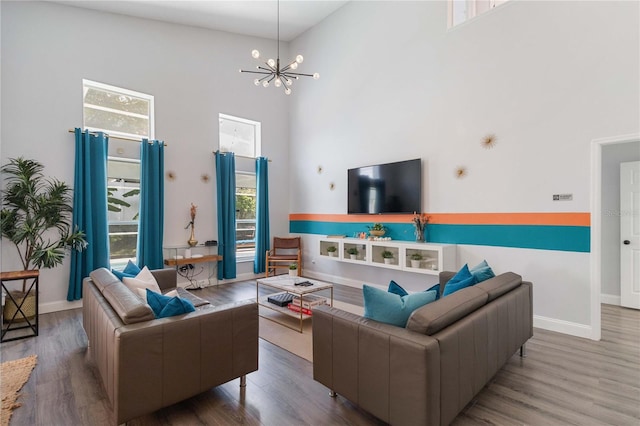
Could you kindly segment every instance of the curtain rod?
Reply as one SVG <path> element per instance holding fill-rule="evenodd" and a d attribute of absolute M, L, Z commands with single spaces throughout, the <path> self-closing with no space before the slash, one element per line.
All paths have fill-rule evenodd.
<path fill-rule="evenodd" d="M 235 157 L 241 158 L 252 159 L 256 159 L 256 157 L 245 156 L 241 155 L 234 154 Z M 215 154 L 219 153 L 219 151 L 213 151 L 214 155 Z M 271 159 L 267 159 L 268 162 L 272 162 L 272 160 Z M 220 152 L 223 153 L 225 152 Z"/>
<path fill-rule="evenodd" d="M 107 137 L 114 139 L 118 139 L 127 141 L 138 142 L 142 142 L 142 140 L 136 138 L 124 136 L 110 136 L 108 133 L 104 132 Z M 68 132 L 71 133 L 75 133 L 75 129 L 69 129 Z M 98 133 L 94 131 L 89 131 L 90 134 L 96 135 Z M 164 146 L 168 146 L 167 142 L 162 142 Z M 151 143 L 151 141 L 148 142 Z"/>

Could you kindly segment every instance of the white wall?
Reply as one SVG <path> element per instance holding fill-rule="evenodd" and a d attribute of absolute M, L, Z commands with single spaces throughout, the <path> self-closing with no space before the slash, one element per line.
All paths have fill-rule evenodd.
<path fill-rule="evenodd" d="M 165 156 L 165 170 L 175 172 L 175 181 L 165 181 L 165 244 L 184 244 L 190 235 L 184 228 L 189 220 L 190 202 L 197 204 L 196 237 L 201 241 L 217 238 L 214 157 L 212 153 L 218 146 L 218 116 L 219 112 L 261 121 L 263 154 L 271 158 L 270 183 L 281 190 L 271 192 L 271 230 L 274 235 L 287 233 L 288 195 L 288 128 L 287 101 L 280 91 L 255 87 L 250 76 L 238 73 L 238 69 L 256 66 L 249 53 L 254 48 L 267 52 L 275 49 L 275 41 L 92 11 L 49 3 L 25 2 L 1 2 L 2 66 L 1 70 L 2 100 L 1 162 L 19 156 L 36 159 L 44 164 L 46 173 L 73 184 L 74 141 L 67 129 L 82 125 L 82 82 L 84 78 L 155 95 L 155 135 L 168 143 Z M 65 308 L 70 264 L 67 258 L 64 265 L 55 269 L 42 271 L 40 300 L 44 311 Z M 2 270 L 21 269 L 13 246 L 2 243 Z M 238 273 L 252 272 L 252 265 L 242 263 Z M 212 178 L 207 184 L 201 181 L 201 174 L 209 174 Z M 128 150 L 138 150 L 138 144 L 125 145 Z M 286 56 L 288 45 L 281 46 Z M 112 149 L 119 143 L 113 138 Z"/>
<path fill-rule="evenodd" d="M 346 213 L 346 169 L 356 166 L 421 157 L 425 166 L 424 211 L 436 213 L 477 212 L 590 212 L 590 142 L 600 137 L 636 133 L 639 129 L 639 6 L 637 2 L 543 2 L 514 0 L 452 30 L 446 30 L 446 2 L 351 2 L 293 42 L 289 50 L 305 54 L 304 68 L 321 73 L 320 81 L 301 84 L 291 109 L 291 209 L 293 213 Z M 590 335 L 590 254 L 584 253 L 474 246 L 459 246 L 458 264 L 485 259 L 499 272 L 513 270 L 534 283 L 534 312 L 537 325 L 585 336 Z M 332 274 L 346 280 L 357 280 L 360 270 L 341 268 Z M 480 140 L 489 133 L 497 135 L 497 146 L 490 150 L 481 149 Z M 552 194 L 573 193 L 573 202 L 552 202 Z M 455 167 L 466 166 L 469 174 L 464 180 L 454 178 Z M 318 165 L 324 166 L 324 174 L 314 173 Z M 329 182 L 336 182 L 336 190 L 329 191 Z M 376 284 L 384 284 L 388 277 L 381 276 Z M 316 267 L 307 260 L 307 268 Z"/>
<path fill-rule="evenodd" d="M 640 161 L 640 141 L 602 146 L 602 212 L 601 229 L 602 235 L 601 282 L 602 302 L 620 305 L 620 269 L 621 265 L 620 250 L 621 246 L 620 221 L 620 162 Z"/>

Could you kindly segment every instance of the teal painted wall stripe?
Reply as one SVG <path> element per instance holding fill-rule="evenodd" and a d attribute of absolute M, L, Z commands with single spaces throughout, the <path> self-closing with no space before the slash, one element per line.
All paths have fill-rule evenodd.
<path fill-rule="evenodd" d="M 590 252 L 590 227 L 582 226 L 517 225 L 488 225 L 430 224 L 427 228 L 427 238 L 428 242 L 524 248 L 578 252 Z M 367 226 L 361 223 L 301 221 L 290 221 L 290 233 L 326 235 L 338 234 L 353 237 L 354 233 L 367 232 Z M 408 241 L 414 241 L 414 229 L 412 224 L 392 224 L 384 224 L 387 228 L 386 235 L 395 240 Z"/>

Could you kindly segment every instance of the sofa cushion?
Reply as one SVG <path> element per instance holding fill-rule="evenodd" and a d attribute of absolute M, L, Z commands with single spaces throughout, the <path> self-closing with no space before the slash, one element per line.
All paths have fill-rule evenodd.
<path fill-rule="evenodd" d="M 519 286 L 522 282 L 522 277 L 519 275 L 512 272 L 507 272 L 487 280 L 475 285 L 475 287 L 486 291 L 488 295 L 488 302 L 493 300 Z"/>
<path fill-rule="evenodd" d="M 482 282 L 488 279 L 495 277 L 495 274 L 492 269 L 484 259 L 482 262 L 472 268 L 469 269 L 470 273 L 475 277 L 478 283 Z"/>
<path fill-rule="evenodd" d="M 405 327 L 407 320 L 413 311 L 421 306 L 434 301 L 436 296 L 435 291 L 409 294 L 405 296 L 401 296 L 373 287 L 367 285 L 363 285 L 364 307 L 364 317 L 377 321 L 401 327 Z"/>
<path fill-rule="evenodd" d="M 139 274 L 142 270 L 135 264 L 130 259 L 125 267 L 122 271 L 112 269 L 112 273 L 119 279 L 122 281 L 124 277 L 134 277 Z"/>
<path fill-rule="evenodd" d="M 488 295 L 486 291 L 475 287 L 468 287 L 420 308 L 414 311 L 409 318 L 405 328 L 423 334 L 432 335 L 443 329 L 486 304 L 488 299 Z"/>
<path fill-rule="evenodd" d="M 477 283 L 476 279 L 470 272 L 467 264 L 465 264 L 446 284 L 442 293 L 442 298 L 460 290 L 473 285 Z"/>
<path fill-rule="evenodd" d="M 176 295 L 165 295 L 158 293 L 152 291 L 148 289 L 145 289 L 146 293 L 146 301 L 153 311 L 156 317 L 158 317 L 164 308 Z"/>
<path fill-rule="evenodd" d="M 103 295 L 120 318 L 124 324 L 131 324 L 151 320 L 155 318 L 153 311 L 150 306 L 141 299 L 114 276 L 115 282 L 109 285 L 104 288 Z"/>
<path fill-rule="evenodd" d="M 146 289 L 150 290 L 157 293 L 162 293 L 153 275 L 147 267 L 145 266 L 135 278 L 127 277 L 123 277 L 123 283 L 137 295 L 142 299 L 140 300 L 146 300 Z"/>
<path fill-rule="evenodd" d="M 160 318 L 164 318 L 183 314 L 195 311 L 195 308 L 192 303 L 185 299 L 178 297 L 174 297 L 167 303 L 157 317 Z"/>
<path fill-rule="evenodd" d="M 121 282 L 112 272 L 105 268 L 99 268 L 89 273 L 91 279 L 100 292 L 103 293 L 106 287 L 115 283 Z"/>

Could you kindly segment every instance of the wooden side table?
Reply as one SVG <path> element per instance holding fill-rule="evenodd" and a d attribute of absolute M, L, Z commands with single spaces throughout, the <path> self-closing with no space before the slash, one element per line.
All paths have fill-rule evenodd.
<path fill-rule="evenodd" d="M 27 271 L 13 271 L 0 273 L 0 280 L 2 289 L 6 294 L 5 305 L 3 309 L 1 333 L 0 336 L 0 342 L 4 342 L 32 337 L 38 335 L 38 331 L 39 319 L 38 314 L 39 274 L 39 270 L 29 270 Z M 30 285 L 28 285 L 26 293 L 28 295 L 33 290 L 35 293 L 35 317 L 29 318 L 23 309 L 26 297 L 19 301 L 14 298 L 9 289 L 7 282 L 17 280 L 32 280 Z M 18 309 L 9 318 L 5 320 L 4 312 L 10 300 Z M 28 333 L 18 332 L 16 337 L 7 337 L 7 333 L 13 333 L 25 329 L 29 329 Z"/>

